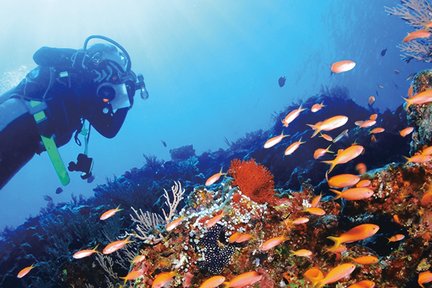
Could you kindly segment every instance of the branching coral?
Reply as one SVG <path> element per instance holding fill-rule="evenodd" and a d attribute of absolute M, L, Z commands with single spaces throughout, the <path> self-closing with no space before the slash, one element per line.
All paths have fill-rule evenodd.
<path fill-rule="evenodd" d="M 269 170 L 264 166 L 257 163 L 253 160 L 243 161 L 236 159 L 231 162 L 231 165 L 228 173 L 234 177 L 233 185 L 239 187 L 242 192 L 254 201 L 258 203 L 272 203 L 275 201 L 273 176 Z"/>
<path fill-rule="evenodd" d="M 400 4 L 395 7 L 385 7 L 385 11 L 390 15 L 397 16 L 401 18 L 416 29 L 423 29 L 426 25 L 432 21 L 432 4 L 427 0 L 402 0 Z M 402 59 L 406 61 L 410 61 L 410 59 L 415 59 L 419 61 L 432 62 L 432 46 L 429 38 L 427 39 L 415 40 L 398 46 L 402 52 Z"/>

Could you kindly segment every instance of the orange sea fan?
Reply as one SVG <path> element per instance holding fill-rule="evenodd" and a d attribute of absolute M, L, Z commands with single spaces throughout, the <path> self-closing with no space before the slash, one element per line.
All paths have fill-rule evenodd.
<path fill-rule="evenodd" d="M 274 203 L 275 199 L 274 190 L 274 181 L 273 176 L 269 170 L 264 166 L 257 163 L 253 160 L 243 161 L 235 158 L 231 163 L 228 173 L 234 178 L 233 185 L 239 187 L 242 192 L 254 201 L 258 203 Z"/>

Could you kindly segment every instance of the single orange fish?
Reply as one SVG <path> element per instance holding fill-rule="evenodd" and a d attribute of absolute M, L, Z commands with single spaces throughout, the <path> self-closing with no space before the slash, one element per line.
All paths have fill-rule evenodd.
<path fill-rule="evenodd" d="M 251 272 L 246 272 L 239 275 L 235 277 L 230 281 L 229 282 L 225 282 L 226 287 L 244 287 L 252 285 L 258 282 L 262 279 L 262 275 L 255 271 L 249 271 Z"/>
<path fill-rule="evenodd" d="M 363 163 L 358 163 L 355 168 L 356 170 L 359 174 L 363 174 L 367 172 L 367 166 Z"/>
<path fill-rule="evenodd" d="M 425 207 L 430 205 L 432 202 L 432 191 L 431 189 L 423 195 L 420 202 L 421 206 Z"/>
<path fill-rule="evenodd" d="M 360 145 L 355 144 L 343 150 L 340 150 L 335 158 L 335 159 L 328 161 L 322 161 L 322 162 L 330 165 L 330 168 L 328 172 L 329 174 L 337 165 L 346 163 L 354 159 L 360 155 L 364 152 L 364 147 Z"/>
<path fill-rule="evenodd" d="M 264 144 L 264 148 L 266 149 L 270 148 L 274 146 L 280 142 L 281 142 L 283 138 L 290 136 L 288 135 L 284 135 L 282 130 L 282 133 L 280 135 L 276 136 L 273 137 L 267 140 Z"/>
<path fill-rule="evenodd" d="M 370 137 L 372 143 L 378 142 L 377 141 L 377 139 L 375 135 L 371 135 L 371 139 Z"/>
<path fill-rule="evenodd" d="M 401 225 L 401 222 L 399 217 L 396 213 L 394 216 L 393 214 L 393 218 L 392 216 L 394 222 L 400 225 Z"/>
<path fill-rule="evenodd" d="M 400 136 L 403 137 L 404 137 L 412 133 L 414 129 L 414 127 L 407 127 L 399 131 Z"/>
<path fill-rule="evenodd" d="M 375 103 L 376 99 L 375 96 L 369 96 L 368 101 L 368 105 L 371 106 Z"/>
<path fill-rule="evenodd" d="M 352 70 L 356 65 L 356 63 L 354 61 L 350 60 L 341 60 L 343 61 L 334 62 L 331 66 L 331 72 L 335 73 L 336 74 L 346 72 Z"/>
<path fill-rule="evenodd" d="M 313 215 L 320 216 L 326 215 L 324 214 L 326 213 L 322 208 L 314 207 L 309 207 L 311 208 L 307 208 L 303 211 L 306 212 L 307 212 Z"/>
<path fill-rule="evenodd" d="M 330 189 L 330 191 L 331 191 L 337 194 L 337 196 L 333 199 L 337 199 L 342 198 L 350 201 L 362 200 L 370 198 L 374 193 L 374 191 L 368 188 L 359 188 L 355 187 L 357 188 L 350 188 L 342 192 L 334 189 Z"/>
<path fill-rule="evenodd" d="M 293 153 L 299 148 L 299 146 L 307 142 L 302 142 L 300 137 L 300 140 L 293 143 L 287 147 L 284 153 L 285 156 L 291 155 Z"/>
<path fill-rule="evenodd" d="M 428 38 L 432 35 L 431 34 L 429 31 L 425 30 L 418 30 L 408 33 L 407 35 L 403 40 L 404 43 L 417 39 L 424 38 Z"/>
<path fill-rule="evenodd" d="M 95 253 L 101 253 L 96 250 L 99 245 L 97 245 L 92 249 L 87 249 L 78 251 L 74 253 L 72 257 L 75 259 L 81 259 L 89 256 Z"/>
<path fill-rule="evenodd" d="M 229 243 L 242 243 L 250 240 L 253 236 L 250 234 L 243 233 L 239 232 L 235 232 L 228 238 Z"/>
<path fill-rule="evenodd" d="M 265 241 L 265 242 L 260 245 L 259 250 L 263 251 L 267 251 L 284 242 L 288 239 L 287 237 L 283 236 L 277 236 L 279 237 L 274 237 Z"/>
<path fill-rule="evenodd" d="M 325 107 L 325 106 L 322 101 L 321 103 L 317 104 L 319 103 L 314 104 L 311 108 L 311 112 L 314 113 L 318 112 L 320 110 Z"/>
<path fill-rule="evenodd" d="M 200 288 L 213 288 L 217 287 L 225 282 L 226 277 L 219 275 L 211 277 L 203 282 L 199 287 Z"/>
<path fill-rule="evenodd" d="M 379 228 L 379 226 L 374 224 L 362 224 L 357 226 L 344 233 L 343 233 L 338 237 L 332 236 L 326 237 L 331 240 L 335 243 L 333 247 L 337 247 L 344 243 L 351 243 L 357 241 L 363 240 L 370 237 L 374 235 L 378 232 Z"/>
<path fill-rule="evenodd" d="M 153 282 L 151 287 L 154 288 L 159 288 L 166 287 L 164 286 L 171 282 L 176 275 L 177 273 L 172 271 L 170 272 L 163 272 L 158 274 L 155 278 Z"/>
<path fill-rule="evenodd" d="M 371 114 L 369 118 L 371 120 L 376 121 L 378 116 L 378 114 L 374 113 L 376 114 Z"/>
<path fill-rule="evenodd" d="M 180 217 L 172 221 L 166 225 L 166 231 L 169 232 L 173 230 L 181 224 L 184 219 L 184 217 Z"/>
<path fill-rule="evenodd" d="M 324 276 L 322 272 L 319 268 L 315 267 L 311 267 L 313 268 L 310 268 L 303 274 L 305 278 L 311 282 L 313 286 L 314 287 L 315 287 L 317 283 L 323 279 L 324 279 Z"/>
<path fill-rule="evenodd" d="M 403 156 L 407 161 L 406 163 L 423 163 L 430 162 L 432 159 L 432 155 L 424 155 L 418 154 L 411 157 L 407 157 Z"/>
<path fill-rule="evenodd" d="M 355 264 L 351 263 L 345 263 L 337 266 L 328 272 L 324 278 L 320 281 L 318 283 L 318 287 L 322 287 L 328 284 L 334 283 L 348 276 L 354 271 L 356 267 Z"/>
<path fill-rule="evenodd" d="M 397 242 L 403 240 L 405 237 L 405 235 L 401 234 L 397 234 L 389 238 L 388 239 L 389 242 Z"/>
<path fill-rule="evenodd" d="M 294 110 L 287 114 L 285 118 L 282 121 L 283 126 L 286 127 L 298 117 L 302 111 L 307 110 L 304 108 L 302 108 L 301 104 L 300 107 Z"/>
<path fill-rule="evenodd" d="M 313 155 L 314 159 L 318 159 L 325 155 L 327 153 L 335 153 L 329 150 L 331 146 L 330 144 L 326 149 L 322 148 L 319 148 L 315 150 Z"/>
<path fill-rule="evenodd" d="M 365 265 L 375 264 L 379 262 L 379 259 L 377 257 L 370 255 L 366 255 L 368 256 L 361 256 L 353 259 L 354 262 L 358 264 Z"/>
<path fill-rule="evenodd" d="M 209 228 L 213 227 L 216 224 L 225 216 L 223 210 L 219 211 L 213 218 L 209 219 L 206 223 L 206 227 Z"/>
<path fill-rule="evenodd" d="M 311 203 L 311 207 L 317 207 L 320 201 L 321 201 L 322 195 L 323 194 L 321 194 L 316 196 L 312 199 Z"/>
<path fill-rule="evenodd" d="M 120 204 L 117 208 L 111 209 L 105 212 L 100 216 L 100 220 L 105 220 L 113 216 L 118 212 L 122 211 L 124 209 L 120 209 Z"/>
<path fill-rule="evenodd" d="M 327 174 L 326 173 L 326 178 L 329 186 L 335 188 L 342 188 L 354 186 L 356 184 L 360 181 L 360 177 L 356 175 L 350 174 L 342 174 L 334 176 L 329 179 L 328 178 Z"/>
<path fill-rule="evenodd" d="M 382 133 L 386 130 L 385 129 L 381 127 L 377 127 L 373 129 L 368 133 L 373 134 L 377 134 Z"/>
<path fill-rule="evenodd" d="M 136 256 L 135 256 L 131 263 L 135 265 L 136 264 L 143 262 L 145 260 L 145 256 L 143 255 L 138 255 Z"/>
<path fill-rule="evenodd" d="M 297 225 L 305 224 L 305 223 L 309 222 L 309 218 L 305 217 L 299 217 L 292 221 L 292 224 Z"/>
<path fill-rule="evenodd" d="M 413 87 L 412 83 L 409 87 L 407 94 L 408 94 L 408 98 L 411 98 L 413 95 Z"/>
<path fill-rule="evenodd" d="M 356 121 L 355 124 L 357 126 L 360 128 L 368 128 L 376 124 L 376 120 L 375 120 L 367 119 L 369 120 L 360 121 Z"/>
<path fill-rule="evenodd" d="M 24 268 L 18 272 L 17 277 L 18 278 L 22 278 L 28 274 L 34 267 L 35 269 L 36 264 L 31 264 L 33 265 Z"/>
<path fill-rule="evenodd" d="M 425 148 L 421 151 L 421 155 L 432 155 L 432 146 L 430 146 Z"/>
<path fill-rule="evenodd" d="M 292 251 L 292 254 L 296 256 L 309 258 L 313 255 L 312 251 L 305 249 L 298 249 L 300 250 Z"/>
<path fill-rule="evenodd" d="M 326 248 L 326 251 L 329 252 L 336 254 L 339 254 L 344 252 L 347 251 L 347 247 L 345 245 L 341 245 L 336 247 L 335 246 L 329 247 L 331 248 Z"/>
<path fill-rule="evenodd" d="M 369 187 L 371 185 L 371 181 L 366 179 L 359 181 L 356 185 L 356 187 L 360 188 Z"/>
<path fill-rule="evenodd" d="M 424 288 L 424 284 L 432 282 L 432 272 L 430 271 L 426 271 L 419 273 L 418 280 L 418 284 L 423 288 Z"/>
<path fill-rule="evenodd" d="M 424 91 L 417 94 L 410 98 L 404 98 L 404 99 L 407 103 L 406 107 L 404 108 L 408 109 L 411 105 L 417 105 L 426 104 L 432 102 L 432 89 L 428 89 Z"/>
<path fill-rule="evenodd" d="M 367 280 L 364 280 L 357 282 L 347 287 L 350 288 L 373 288 L 375 287 L 375 283 L 373 281 Z"/>
<path fill-rule="evenodd" d="M 314 132 L 311 138 L 315 137 L 316 135 L 322 131 L 330 131 L 340 127 L 346 124 L 348 120 L 348 117 L 343 115 L 338 115 L 329 118 L 323 121 L 315 123 L 316 124 L 306 124 L 314 130 Z"/>
<path fill-rule="evenodd" d="M 205 185 L 208 186 L 212 185 L 213 184 L 219 180 L 221 176 L 223 176 L 227 174 L 222 172 L 222 167 L 221 170 L 217 173 L 214 174 L 206 180 Z"/>
<path fill-rule="evenodd" d="M 320 133 L 320 134 L 319 138 L 320 137 L 326 140 L 326 141 L 333 142 L 333 137 L 332 137 L 329 135 L 324 133 Z"/>
<path fill-rule="evenodd" d="M 118 250 L 123 248 L 128 244 L 133 242 L 134 241 L 130 241 L 130 236 L 129 236 L 125 239 L 114 241 L 108 244 L 103 250 L 103 254 L 109 254 L 113 253 Z"/>
<path fill-rule="evenodd" d="M 123 279 L 125 284 L 128 280 L 129 281 L 135 280 L 143 275 L 143 272 L 140 270 L 136 270 L 138 271 L 133 271 L 129 272 L 126 276 L 122 277 L 119 278 L 122 279 Z"/>

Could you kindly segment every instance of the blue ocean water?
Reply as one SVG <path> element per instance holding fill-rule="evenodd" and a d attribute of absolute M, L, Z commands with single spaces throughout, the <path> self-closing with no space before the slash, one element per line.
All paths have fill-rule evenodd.
<path fill-rule="evenodd" d="M 232 141 L 248 132 L 269 127 L 273 124 L 272 114 L 292 103 L 297 103 L 317 93 L 322 86 L 342 85 L 348 88 L 351 96 L 355 101 L 366 106 L 369 95 L 377 95 L 376 106 L 382 110 L 393 109 L 401 104 L 409 85 L 407 76 L 428 66 L 414 61 L 407 63 L 400 61 L 398 45 L 409 30 L 409 26 L 396 17 L 385 15 L 384 6 L 395 6 L 395 1 L 386 0 L 266 1 L 104 1 L 69 1 L 41 0 L 30 6 L 27 0 L 2 2 L 0 22 L 2 43 L 0 52 L 3 56 L 0 70 L 3 91 L 19 80 L 35 65 L 32 60 L 33 53 L 42 46 L 81 48 L 84 39 L 91 34 L 101 34 L 111 37 L 123 45 L 131 55 L 133 70 L 144 74 L 150 97 L 146 102 L 137 99 L 120 132 L 114 139 L 106 139 L 96 133 L 91 134 L 89 153 L 95 160 L 94 173 L 97 179 L 90 185 L 73 174 L 71 183 L 61 195 L 55 195 L 59 183 L 47 155 L 35 156 L 1 191 L 0 227 L 20 225 L 29 215 L 36 215 L 45 204 L 44 195 L 50 195 L 56 202 L 69 200 L 71 194 L 90 196 L 94 187 L 132 167 L 140 167 L 144 162 L 143 154 L 154 155 L 163 159 L 169 158 L 169 149 L 192 143 L 198 153 L 226 146 L 225 138 Z M 342 59 L 351 59 L 357 62 L 356 68 L 349 73 L 331 76 L 329 70 L 331 63 Z M 65 162 L 73 161 L 82 149 L 71 142 L 59 150 Z M 286 76 L 287 82 L 283 88 L 279 87 L 277 81 L 280 76 Z M 383 49 L 388 49 L 385 57 L 380 54 Z M 162 146 L 161 140 L 165 141 L 169 147 Z M 396 68 L 401 74 L 394 74 Z"/>

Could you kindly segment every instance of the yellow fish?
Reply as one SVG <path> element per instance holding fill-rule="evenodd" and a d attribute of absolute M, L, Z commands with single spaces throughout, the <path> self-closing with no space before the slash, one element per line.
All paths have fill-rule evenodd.
<path fill-rule="evenodd" d="M 315 137 L 316 135 L 322 131 L 330 131 L 340 127 L 346 124 L 348 120 L 348 117 L 343 115 L 338 115 L 329 118 L 323 121 L 319 122 L 315 124 L 306 124 L 314 130 L 314 132 L 311 138 Z"/>
<path fill-rule="evenodd" d="M 348 162 L 354 159 L 360 155 L 364 152 L 364 147 L 360 145 L 355 144 L 343 150 L 342 148 L 338 153 L 334 160 L 327 161 L 323 161 L 323 163 L 329 164 L 330 168 L 328 172 L 329 173 L 333 170 L 336 165 L 343 164 Z"/>

